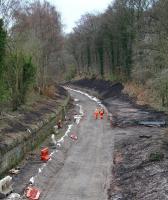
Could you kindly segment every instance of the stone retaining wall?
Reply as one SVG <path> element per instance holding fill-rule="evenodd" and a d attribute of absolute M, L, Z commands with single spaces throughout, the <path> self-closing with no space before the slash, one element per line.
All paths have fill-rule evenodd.
<path fill-rule="evenodd" d="M 56 125 L 56 121 L 64 118 L 68 104 L 70 100 L 70 96 L 68 96 L 66 100 L 64 102 L 55 113 L 53 112 L 52 111 L 51 115 L 46 118 L 42 121 L 38 123 L 38 125 L 33 128 L 30 129 L 32 130 L 27 130 L 23 132 L 18 133 L 18 138 L 17 138 L 13 140 L 12 144 L 8 145 L 9 146 L 4 146 L 3 150 L 0 153 L 0 177 L 6 172 L 10 169 L 18 164 L 25 156 L 28 152 L 34 149 L 46 139 L 53 131 L 53 126 Z"/>

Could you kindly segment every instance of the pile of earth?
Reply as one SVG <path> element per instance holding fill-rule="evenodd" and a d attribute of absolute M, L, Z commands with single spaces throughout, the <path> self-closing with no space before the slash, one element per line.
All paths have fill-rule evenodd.
<path fill-rule="evenodd" d="M 73 85 L 76 86 L 83 88 L 84 88 L 98 92 L 98 93 L 102 99 L 112 97 L 116 97 L 120 96 L 122 91 L 124 87 L 121 83 L 117 82 L 113 82 L 100 79 L 80 79 L 82 80 L 77 80 L 69 82 Z"/>
<path fill-rule="evenodd" d="M 131 125 L 136 125 L 144 121 L 151 122 L 155 121 L 154 122 L 159 120 L 159 122 L 165 122 L 165 126 L 168 122 L 167 116 L 164 112 L 158 111 L 148 105 L 138 105 L 136 99 L 136 98 L 131 97 L 127 94 L 123 93 L 124 86 L 122 83 L 118 82 L 114 82 L 106 80 L 98 79 L 89 79 L 85 78 L 85 79 L 76 80 L 66 83 L 66 85 L 70 85 L 70 87 L 72 87 L 80 90 L 80 89 L 89 93 L 94 96 L 96 96 L 101 99 L 102 99 L 103 104 L 108 108 L 109 112 L 113 113 L 114 120 L 116 125 L 120 126 Z M 137 118 L 136 119 L 134 115 L 131 119 L 128 119 L 126 115 L 119 119 L 119 118 L 118 114 L 116 117 L 115 113 L 117 112 L 117 109 L 121 109 L 123 101 L 128 103 L 126 104 L 129 104 L 130 109 L 133 105 L 134 109 L 140 110 L 142 114 L 143 113 L 148 111 L 149 115 L 141 116 L 141 115 Z M 120 105 L 116 105 L 116 102 L 113 100 L 116 100 Z M 125 113 L 130 112 L 130 110 L 129 110 Z M 136 110 L 135 113 L 136 115 Z"/>

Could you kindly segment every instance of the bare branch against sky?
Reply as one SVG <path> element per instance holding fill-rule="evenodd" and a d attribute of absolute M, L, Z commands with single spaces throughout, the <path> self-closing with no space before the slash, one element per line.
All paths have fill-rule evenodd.
<path fill-rule="evenodd" d="M 48 0 L 54 5 L 55 5 L 60 12 L 62 17 L 63 24 L 65 24 L 65 32 L 70 32 L 75 25 L 75 22 L 79 20 L 80 16 L 86 13 L 87 12 L 103 12 L 113 0 Z"/>

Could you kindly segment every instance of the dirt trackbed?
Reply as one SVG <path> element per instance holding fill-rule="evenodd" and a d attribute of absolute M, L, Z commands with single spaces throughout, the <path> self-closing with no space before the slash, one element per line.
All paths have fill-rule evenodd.
<path fill-rule="evenodd" d="M 91 93 L 97 92 L 102 98 L 109 111 L 113 116 L 113 126 L 111 131 L 114 135 L 114 152 L 112 152 L 114 156 L 113 161 L 111 164 L 112 167 L 111 172 L 112 177 L 111 180 L 111 184 L 108 190 L 108 199 L 111 200 L 117 199 L 128 200 L 149 200 L 168 199 L 168 178 L 167 174 L 168 168 L 168 151 L 167 138 L 164 133 L 168 118 L 163 112 L 159 112 L 147 105 L 143 106 L 136 105 L 135 99 L 129 98 L 129 96 L 122 93 L 123 86 L 119 83 L 112 83 L 108 81 L 83 79 L 85 80 L 74 81 L 72 84 L 77 88 L 80 88 Z M 165 122 L 164 128 L 158 125 L 140 125 L 140 122 Z"/>

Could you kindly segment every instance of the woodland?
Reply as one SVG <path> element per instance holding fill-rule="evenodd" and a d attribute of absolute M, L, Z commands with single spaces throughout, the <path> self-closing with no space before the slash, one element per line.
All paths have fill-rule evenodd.
<path fill-rule="evenodd" d="M 61 13 L 50 2 L 35 0 L 31 2 L 22 0 L 1 0 L 0 4 L 0 100 L 1 110 L 7 103 L 15 111 L 19 106 L 25 103 L 30 96 L 31 91 L 35 91 L 42 96 L 47 86 L 54 83 L 59 83 L 71 80 L 75 78 L 97 78 L 120 82 L 124 84 L 134 85 L 134 87 L 141 87 L 143 92 L 146 91 L 153 100 L 162 108 L 168 109 L 168 11 L 168 0 L 116 0 L 111 2 L 103 13 L 85 13 L 76 24 L 71 33 L 65 33 L 63 24 L 61 18 Z"/>

